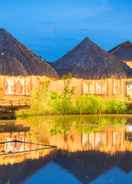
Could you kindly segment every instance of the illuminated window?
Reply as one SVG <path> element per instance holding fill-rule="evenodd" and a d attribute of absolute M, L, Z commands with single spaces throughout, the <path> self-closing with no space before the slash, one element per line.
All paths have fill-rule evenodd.
<path fill-rule="evenodd" d="M 26 79 L 25 82 L 25 95 L 30 95 L 31 89 L 31 84 L 30 79 Z"/>
<path fill-rule="evenodd" d="M 14 81 L 14 95 L 24 95 L 24 81 L 22 80 L 18 80 L 20 79 Z"/>
<path fill-rule="evenodd" d="M 6 79 L 4 83 L 4 87 L 5 95 L 13 95 L 14 93 L 14 83 L 13 79 Z"/>
<path fill-rule="evenodd" d="M 127 85 L 127 96 L 128 96 L 132 97 L 132 82 L 129 82 Z"/>
<path fill-rule="evenodd" d="M 130 82 L 129 84 L 128 82 L 127 88 L 131 90 L 132 88 L 132 82 Z"/>
<path fill-rule="evenodd" d="M 120 93 L 120 80 L 113 80 L 113 94 L 115 95 Z"/>
<path fill-rule="evenodd" d="M 21 96 L 26 95 L 30 95 L 31 88 L 30 85 L 30 79 L 13 79 L 9 78 L 11 79 L 6 79 L 4 82 L 4 91 L 5 95 L 17 95 Z"/>
<path fill-rule="evenodd" d="M 96 81 L 96 86 L 95 84 L 96 88 L 95 86 L 96 90 L 96 94 L 102 94 L 102 85 L 100 81 Z"/>
<path fill-rule="evenodd" d="M 94 88 L 94 84 L 93 81 L 89 81 L 89 82 L 83 84 L 83 93 L 86 94 L 94 94 L 95 92 Z"/>

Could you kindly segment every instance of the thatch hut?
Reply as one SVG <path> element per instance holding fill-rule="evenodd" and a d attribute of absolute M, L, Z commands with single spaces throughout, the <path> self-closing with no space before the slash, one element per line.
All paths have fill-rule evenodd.
<path fill-rule="evenodd" d="M 86 38 L 78 45 L 73 49 L 61 58 L 51 65 L 47 63 L 47 61 L 43 60 L 38 56 L 34 54 L 31 50 L 27 48 L 4 29 L 0 29 L 0 77 L 1 81 L 0 86 L 0 95 L 6 96 L 6 99 L 11 97 L 22 97 L 30 96 L 31 91 L 34 86 L 38 86 L 38 84 L 47 79 L 51 81 L 49 88 L 52 90 L 61 91 L 64 87 L 65 84 L 63 80 L 51 80 L 54 79 L 58 79 L 58 73 L 60 77 L 68 75 L 72 76 L 69 84 L 74 88 L 75 94 L 79 95 L 82 94 L 91 94 L 104 96 L 123 97 L 132 96 L 131 77 L 131 69 L 118 57 L 114 56 L 113 52 L 109 53 L 102 49 L 96 44 L 91 41 L 90 39 Z"/>
<path fill-rule="evenodd" d="M 78 88 L 77 93 L 84 94 L 91 94 L 107 96 L 124 97 L 128 95 L 126 82 L 128 75 L 126 68 L 126 64 L 123 63 L 117 58 L 111 54 L 100 48 L 97 44 L 93 43 L 90 39 L 86 38 L 82 41 L 82 42 L 53 64 L 52 64 L 55 68 L 60 76 L 66 75 L 70 73 L 72 76 L 72 85 L 75 88 L 79 87 Z"/>
<path fill-rule="evenodd" d="M 27 48 L 21 43 L 17 40 L 9 33 L 5 30 L 4 29 L 0 29 L 0 75 L 1 83 L 0 90 L 3 95 L 7 97 L 8 96 L 26 96 L 30 95 L 31 90 L 33 86 L 39 82 L 41 78 L 49 78 L 53 79 L 57 77 L 57 73 L 56 72 L 47 62 L 43 60 L 32 52 L 32 51 Z"/>
<path fill-rule="evenodd" d="M 118 45 L 109 51 L 109 53 L 110 53 L 116 56 L 130 67 L 132 68 L 132 42 L 128 41 L 127 41 L 125 42 L 124 42 Z"/>
<path fill-rule="evenodd" d="M 120 44 L 114 48 L 109 51 L 109 53 L 113 54 L 114 55 L 122 62 L 126 64 L 125 70 L 126 69 L 128 75 L 126 76 L 128 76 L 127 83 L 127 92 L 129 96 L 132 96 L 132 42 L 128 41 L 124 42 Z"/>

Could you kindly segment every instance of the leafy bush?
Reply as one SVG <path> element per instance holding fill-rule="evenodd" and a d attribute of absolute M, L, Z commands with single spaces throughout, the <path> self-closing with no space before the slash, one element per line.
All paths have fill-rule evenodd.
<path fill-rule="evenodd" d="M 82 113 L 87 113 L 92 114 L 101 113 L 105 111 L 105 105 L 102 98 L 101 98 L 97 96 L 92 96 L 85 95 L 81 96 L 77 99 L 76 104 L 76 111 L 81 114 Z"/>
<path fill-rule="evenodd" d="M 51 112 L 50 99 L 50 92 L 48 91 L 49 81 L 46 81 L 44 82 L 40 85 L 38 89 L 33 89 L 32 93 L 31 102 L 31 111 L 33 112 L 37 112 L 38 114 L 45 113 L 49 113 Z"/>
<path fill-rule="evenodd" d="M 58 113 L 64 114 L 71 113 L 72 113 L 72 96 L 73 92 L 71 88 L 69 86 L 69 80 L 65 80 L 64 87 L 64 91 L 60 94 L 53 92 L 51 94 L 51 104 L 53 111 L 53 112 Z"/>
<path fill-rule="evenodd" d="M 126 113 L 127 111 L 127 106 L 124 101 L 116 100 L 110 100 L 107 102 L 107 106 L 106 111 L 108 113 L 117 113 L 115 114 Z"/>
<path fill-rule="evenodd" d="M 49 81 L 46 81 L 41 84 L 39 88 L 35 89 L 34 88 L 32 92 L 31 103 L 31 109 L 29 110 L 24 110 L 17 114 L 22 116 L 26 115 L 30 115 L 34 114 L 38 115 L 43 114 L 91 114 L 112 113 L 116 114 L 127 113 L 131 113 L 131 107 L 128 108 L 124 101 L 116 100 L 105 100 L 101 97 L 92 95 L 82 95 L 78 97 L 73 96 L 73 90 L 70 86 L 70 79 L 64 79 L 64 90 L 60 93 L 54 92 L 50 92 L 48 89 Z"/>

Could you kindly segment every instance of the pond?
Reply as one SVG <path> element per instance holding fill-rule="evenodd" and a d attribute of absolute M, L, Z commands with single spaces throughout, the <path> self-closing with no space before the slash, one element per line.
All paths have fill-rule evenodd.
<path fill-rule="evenodd" d="M 0 120 L 0 184 L 39 184 L 43 183 L 50 184 L 92 184 L 116 184 L 131 183 L 132 179 L 132 116 L 77 116 L 71 115 L 73 116 L 42 116 L 34 117 L 36 116 L 21 119 L 4 121 L 5 120 Z"/>

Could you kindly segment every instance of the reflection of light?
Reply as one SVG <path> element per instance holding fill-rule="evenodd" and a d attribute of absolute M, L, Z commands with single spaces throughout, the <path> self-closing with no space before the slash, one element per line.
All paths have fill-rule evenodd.
<path fill-rule="evenodd" d="M 132 132 L 132 125 L 128 125 L 127 128 L 128 131 L 131 132 Z"/>
<path fill-rule="evenodd" d="M 2 52 L 1 55 L 2 57 L 4 54 L 4 52 Z"/>

